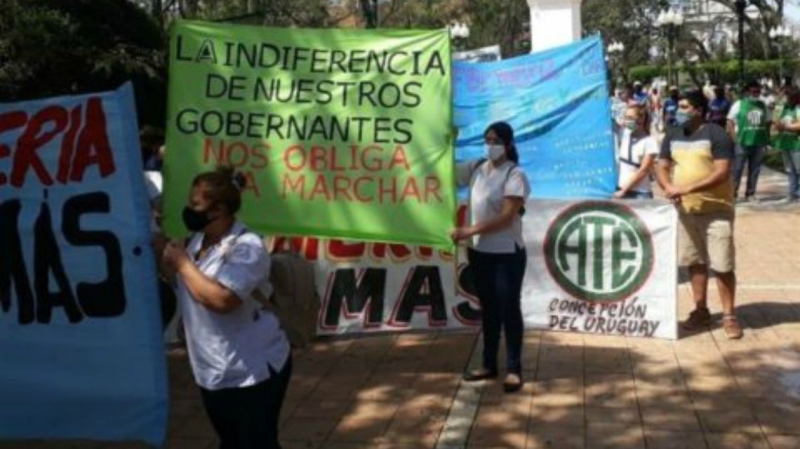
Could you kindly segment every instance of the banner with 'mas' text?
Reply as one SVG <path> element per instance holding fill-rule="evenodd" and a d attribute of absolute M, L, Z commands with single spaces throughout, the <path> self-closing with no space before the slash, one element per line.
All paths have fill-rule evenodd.
<path fill-rule="evenodd" d="M 676 212 L 672 205 L 659 202 L 561 201 L 532 200 L 528 204 L 523 227 L 528 259 L 522 294 L 522 309 L 526 328 L 652 338 L 676 339 Z M 470 267 L 462 249 L 455 255 L 425 247 L 303 238 L 292 239 L 293 248 L 315 264 L 317 289 L 322 303 L 318 328 L 319 335 L 417 329 L 434 329 L 478 326 L 482 318 Z"/>
<path fill-rule="evenodd" d="M 506 121 L 514 128 L 516 145 L 520 156 L 520 165 L 532 182 L 532 197 L 544 199 L 609 199 L 616 189 L 616 163 L 611 130 L 611 109 L 603 44 L 599 36 L 546 51 L 494 62 L 476 63 L 454 62 L 454 81 L 455 123 L 459 130 L 457 145 L 457 158 L 463 161 L 485 156 L 484 131 L 494 121 Z"/>
<path fill-rule="evenodd" d="M 161 337 L 155 259 L 150 244 L 150 211 L 144 184 L 132 87 L 128 84 L 113 92 L 0 105 L 0 331 L 0 440 L 49 439 L 142 440 L 154 445 L 162 445 L 166 432 L 166 370 Z"/>
<path fill-rule="evenodd" d="M 165 228 L 173 236 L 184 232 L 180 216 L 193 176 L 221 164 L 232 165 L 247 175 L 248 183 L 240 216 L 251 228 L 266 234 L 315 236 L 431 245 L 446 249 L 453 248 L 449 233 L 453 226 L 455 213 L 454 166 L 449 34 L 445 31 L 310 29 L 280 29 L 179 21 L 173 28 L 170 47 L 169 115 L 165 175 Z"/>

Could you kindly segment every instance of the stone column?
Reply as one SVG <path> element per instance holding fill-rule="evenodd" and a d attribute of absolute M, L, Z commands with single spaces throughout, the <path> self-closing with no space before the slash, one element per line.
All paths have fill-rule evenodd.
<path fill-rule="evenodd" d="M 531 52 L 539 52 L 574 42 L 581 39 L 582 35 L 581 6 L 581 0 L 527 0 L 530 8 L 531 26 Z"/>

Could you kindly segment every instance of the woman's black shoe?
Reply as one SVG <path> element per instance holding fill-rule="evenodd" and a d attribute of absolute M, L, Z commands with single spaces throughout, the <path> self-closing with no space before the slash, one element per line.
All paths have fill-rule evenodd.
<path fill-rule="evenodd" d="M 503 391 L 506 393 L 513 393 L 518 391 L 522 388 L 523 384 L 522 380 L 521 375 L 517 374 L 508 374 L 503 384 Z"/>
<path fill-rule="evenodd" d="M 478 369 L 480 370 L 475 370 L 464 373 L 462 377 L 464 381 L 471 382 L 498 378 L 498 372 L 485 369 Z"/>

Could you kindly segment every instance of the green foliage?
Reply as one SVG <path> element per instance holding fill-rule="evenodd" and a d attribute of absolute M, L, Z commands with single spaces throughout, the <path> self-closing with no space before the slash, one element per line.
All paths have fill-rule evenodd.
<path fill-rule="evenodd" d="M 659 34 L 654 22 L 659 10 L 667 7 L 669 2 L 665 0 L 582 0 L 582 16 L 584 37 L 600 33 L 607 44 L 616 41 L 625 44 L 625 49 L 619 60 L 622 64 L 628 66 L 646 64 L 649 59 L 649 51 L 654 42 L 648 37 Z"/>
<path fill-rule="evenodd" d="M 693 71 L 696 75 L 706 74 L 713 80 L 723 83 L 736 84 L 739 79 L 739 61 L 735 60 L 711 62 L 691 65 L 683 64 L 682 68 L 686 71 Z M 778 78 L 781 72 L 781 64 L 783 64 L 783 74 L 793 73 L 800 63 L 798 60 L 770 60 L 766 61 L 752 60 L 745 62 L 745 75 L 746 79 L 761 77 L 769 77 Z M 647 83 L 656 77 L 664 77 L 667 73 L 667 67 L 663 65 L 642 65 L 629 68 L 629 78 Z"/>
<path fill-rule="evenodd" d="M 193 0 L 179 0 L 179 10 L 181 18 L 194 19 L 283 27 L 325 27 L 334 25 L 341 18 L 330 9 L 326 0 L 207 0 L 200 1 Z"/>
<path fill-rule="evenodd" d="M 468 0 L 466 8 L 466 13 L 469 17 L 471 33 L 468 43 L 468 48 L 477 48 L 499 44 L 502 49 L 503 58 L 507 58 L 530 51 L 528 32 L 526 27 L 529 26 L 529 9 L 526 0 L 508 0 L 501 2 L 494 0 Z"/>
<path fill-rule="evenodd" d="M 643 65 L 639 66 L 631 67 L 628 72 L 628 77 L 633 81 L 639 81 L 644 83 L 649 82 L 655 78 L 660 77 L 666 77 L 668 71 L 666 66 L 662 65 Z"/>
<path fill-rule="evenodd" d="M 125 0 L 0 0 L 0 67 L 0 101 L 11 101 L 113 89 L 129 79 L 134 82 L 140 114 L 143 122 L 162 124 L 165 116 L 165 38 L 159 26 L 144 10 Z"/>

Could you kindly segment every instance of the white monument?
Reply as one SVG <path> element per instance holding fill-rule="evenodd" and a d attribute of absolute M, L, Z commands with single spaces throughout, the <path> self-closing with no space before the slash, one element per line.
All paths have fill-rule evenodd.
<path fill-rule="evenodd" d="M 574 42 L 581 39 L 582 32 L 581 9 L 581 0 L 527 0 L 530 10 L 531 24 L 530 28 L 531 40 L 531 52 L 539 52 Z"/>

